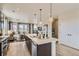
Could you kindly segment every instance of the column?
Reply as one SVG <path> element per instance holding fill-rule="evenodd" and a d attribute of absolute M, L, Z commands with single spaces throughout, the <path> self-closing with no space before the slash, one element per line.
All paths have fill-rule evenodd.
<path fill-rule="evenodd" d="M 48 37 L 51 38 L 52 38 L 52 22 L 53 18 L 51 18 L 49 19 L 48 28 Z"/>
<path fill-rule="evenodd" d="M 4 15 L 3 20 L 4 20 L 3 29 L 3 36 L 5 36 L 8 32 L 8 23 L 7 18 L 6 20 Z"/>
<path fill-rule="evenodd" d="M 5 25 L 6 21 L 5 20 L 5 16 L 3 16 L 3 36 L 5 36 Z"/>
<path fill-rule="evenodd" d="M 52 41 L 51 48 L 51 54 L 52 56 L 56 56 L 56 41 Z"/>

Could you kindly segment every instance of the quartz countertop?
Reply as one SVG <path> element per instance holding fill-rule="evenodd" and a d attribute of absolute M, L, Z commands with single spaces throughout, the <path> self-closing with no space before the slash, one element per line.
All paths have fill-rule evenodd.
<path fill-rule="evenodd" d="M 34 43 L 35 44 L 40 45 L 42 44 L 55 42 L 58 40 L 55 38 L 51 38 L 43 39 L 45 38 L 41 39 L 38 38 L 32 34 L 28 34 L 25 36 L 28 36 Z"/>

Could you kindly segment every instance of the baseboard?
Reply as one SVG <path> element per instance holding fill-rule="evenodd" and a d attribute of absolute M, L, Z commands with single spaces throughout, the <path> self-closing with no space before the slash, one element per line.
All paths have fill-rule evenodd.
<path fill-rule="evenodd" d="M 70 48 L 74 49 L 79 51 L 79 49 L 69 46 L 65 44 L 62 43 L 60 44 Z"/>

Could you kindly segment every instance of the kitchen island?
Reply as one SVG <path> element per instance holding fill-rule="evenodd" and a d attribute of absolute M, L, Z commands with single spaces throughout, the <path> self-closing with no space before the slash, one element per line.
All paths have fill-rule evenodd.
<path fill-rule="evenodd" d="M 51 38 L 44 39 L 40 39 L 36 36 L 35 36 L 32 34 L 27 34 L 25 40 L 26 38 L 26 43 L 29 51 L 32 56 L 55 56 L 56 54 L 56 40 L 58 39 L 54 38 L 49 39 Z"/>

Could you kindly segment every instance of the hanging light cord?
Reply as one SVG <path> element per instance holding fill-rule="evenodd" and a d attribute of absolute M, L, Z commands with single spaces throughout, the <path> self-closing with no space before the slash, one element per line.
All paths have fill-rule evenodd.
<path fill-rule="evenodd" d="M 50 17 L 52 17 L 52 3 L 50 3 Z"/>
<path fill-rule="evenodd" d="M 40 9 L 40 22 L 41 20 L 41 13 L 42 9 Z"/>
<path fill-rule="evenodd" d="M 34 15 L 36 20 L 36 13 Z"/>

